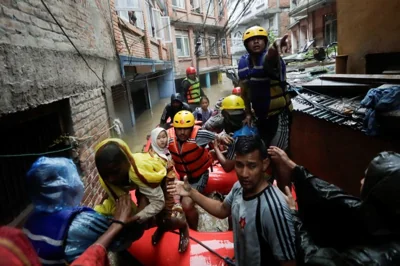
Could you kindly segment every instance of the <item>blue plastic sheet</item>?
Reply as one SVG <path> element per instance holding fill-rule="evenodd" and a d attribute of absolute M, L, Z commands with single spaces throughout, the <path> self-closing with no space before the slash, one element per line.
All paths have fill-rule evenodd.
<path fill-rule="evenodd" d="M 66 207 L 74 207 L 79 205 L 83 197 L 84 190 L 84 186 L 80 178 L 76 167 L 72 160 L 65 158 L 57 158 L 41 157 L 35 161 L 27 174 L 27 180 L 28 190 L 35 208 L 45 212 L 54 212 L 62 209 Z"/>
<path fill-rule="evenodd" d="M 112 224 L 109 218 L 96 212 L 85 211 L 78 214 L 73 220 L 68 231 L 65 248 L 65 257 L 68 263 L 70 263 L 78 257 L 102 235 L 108 228 Z M 134 222 L 132 225 L 125 228 L 111 244 L 108 249 L 113 252 L 122 251 L 128 248 L 132 242 L 140 238 L 144 231 L 143 225 Z"/>
<path fill-rule="evenodd" d="M 246 125 L 240 129 L 234 132 L 233 137 L 234 138 L 240 137 L 243 136 L 256 136 L 258 135 L 258 131 L 256 127 L 250 127 Z"/>
<path fill-rule="evenodd" d="M 393 111 L 400 110 L 400 86 L 395 86 L 388 88 L 377 88 L 369 90 L 367 94 L 360 104 L 367 109 L 366 114 L 364 120 L 364 128 L 367 134 L 373 136 L 379 135 L 379 128 L 380 126 L 376 118 L 376 113 Z"/>

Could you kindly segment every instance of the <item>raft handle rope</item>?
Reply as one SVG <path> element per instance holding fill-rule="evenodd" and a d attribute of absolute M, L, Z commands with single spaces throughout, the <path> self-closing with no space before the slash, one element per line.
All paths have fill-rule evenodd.
<path fill-rule="evenodd" d="M 212 249 L 195 238 L 189 235 L 189 238 L 197 243 L 222 260 L 229 266 L 234 266 L 236 265 L 232 258 L 228 258 L 230 257 L 225 257 L 225 258 Z M 179 232 L 173 231 L 170 232 L 180 235 L 179 234 Z"/>

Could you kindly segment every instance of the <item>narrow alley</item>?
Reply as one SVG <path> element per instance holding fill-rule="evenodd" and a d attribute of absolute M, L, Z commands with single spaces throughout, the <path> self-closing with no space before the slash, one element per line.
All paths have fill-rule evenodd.
<path fill-rule="evenodd" d="M 140 152 L 145 144 L 147 135 L 149 135 L 152 129 L 156 127 L 159 123 L 163 110 L 167 103 L 169 103 L 169 98 L 163 98 L 156 104 L 152 108 L 147 110 L 136 119 L 137 125 L 132 128 L 133 129 L 128 130 L 123 138 L 128 144 L 132 151 L 133 152 Z M 233 88 L 232 81 L 223 74 L 222 83 L 213 85 L 209 88 L 203 88 L 205 94 L 209 97 L 210 101 L 210 108 L 213 108 L 216 102 L 219 98 L 224 97 L 230 94 Z"/>

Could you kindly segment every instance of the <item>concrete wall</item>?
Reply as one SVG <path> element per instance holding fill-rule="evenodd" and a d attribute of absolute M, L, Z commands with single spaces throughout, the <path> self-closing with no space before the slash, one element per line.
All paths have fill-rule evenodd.
<path fill-rule="evenodd" d="M 83 179 L 87 189 L 85 195 L 84 204 L 91 205 L 98 203 L 103 196 L 99 187 L 94 162 L 94 148 L 98 141 L 108 136 L 108 117 L 113 115 L 112 106 L 106 107 L 105 99 L 110 97 L 109 87 L 121 82 L 118 61 L 115 55 L 115 51 L 108 0 L 86 1 L 46 1 L 51 11 L 73 41 L 97 75 L 103 80 L 107 88 L 102 88 L 102 82 L 92 73 L 61 31 L 39 0 L 21 0 L 17 1 L 1 1 L 0 10 L 0 89 L 0 115 L 4 116 L 10 113 L 26 110 L 30 110 L 36 107 L 63 99 L 69 99 L 70 110 L 64 110 L 71 113 L 72 127 L 70 135 L 79 138 L 89 137 L 83 141 L 78 141 L 79 146 L 76 151 L 84 175 Z"/>
<path fill-rule="evenodd" d="M 386 0 L 377 1 L 375 0 L 355 0 L 351 1 L 345 0 L 337 0 L 337 9 L 339 54 L 342 55 L 346 54 L 349 55 L 347 66 L 347 73 L 358 74 L 365 73 L 365 55 L 373 53 L 381 53 L 400 52 L 400 21 L 397 16 L 400 9 L 400 1 Z"/>

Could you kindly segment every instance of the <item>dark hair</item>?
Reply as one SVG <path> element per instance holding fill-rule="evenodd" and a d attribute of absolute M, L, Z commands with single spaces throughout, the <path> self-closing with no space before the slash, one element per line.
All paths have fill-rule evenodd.
<path fill-rule="evenodd" d="M 210 101 L 208 97 L 207 96 L 202 96 L 200 99 L 200 103 L 201 103 L 203 99 L 204 101 L 204 99 L 208 101 L 209 104 L 210 102 Z"/>
<path fill-rule="evenodd" d="M 102 147 L 96 152 L 95 157 L 95 162 L 96 166 L 98 169 L 103 167 L 108 164 L 113 163 L 118 163 L 122 162 L 127 161 L 127 157 L 118 145 L 118 144 L 111 142 L 109 142 Z"/>
<path fill-rule="evenodd" d="M 262 160 L 268 158 L 267 148 L 266 147 L 263 140 L 258 136 L 240 136 L 242 137 L 238 137 L 235 147 L 235 153 L 241 155 L 245 155 L 257 150 L 259 151 Z"/>

